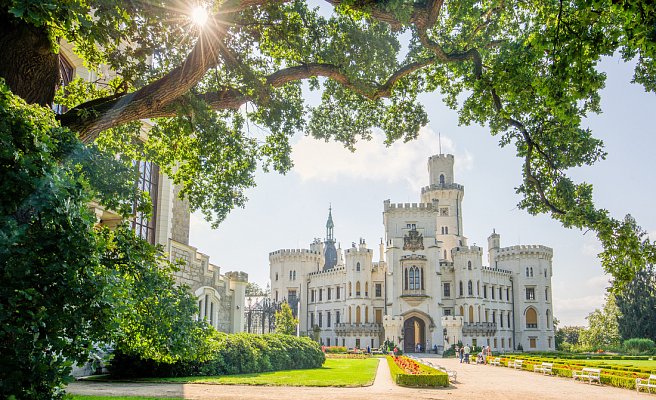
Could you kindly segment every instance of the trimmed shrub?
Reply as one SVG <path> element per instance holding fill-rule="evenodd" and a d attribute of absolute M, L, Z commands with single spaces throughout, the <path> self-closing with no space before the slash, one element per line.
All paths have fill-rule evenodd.
<path fill-rule="evenodd" d="M 443 372 L 427 366 L 417 363 L 419 371 L 417 374 L 411 374 L 407 373 L 400 367 L 397 364 L 392 356 L 386 356 L 392 378 L 396 385 L 414 387 L 424 387 L 449 386 L 449 382 L 448 375 Z M 400 357 L 402 358 L 415 362 L 414 361 L 405 357 Z"/>
<path fill-rule="evenodd" d="M 623 346 L 625 351 L 630 354 L 636 354 L 652 353 L 656 348 L 656 346 L 653 340 L 646 338 L 632 338 L 624 341 Z"/>
<path fill-rule="evenodd" d="M 235 334 L 218 333 L 212 340 L 213 355 L 208 362 L 186 361 L 178 361 L 171 364 L 161 363 L 117 351 L 110 365 L 110 372 L 114 377 L 121 378 L 195 376 L 209 376 L 239 374 L 294 369 L 320 368 L 325 360 L 325 356 L 318 344 L 309 338 L 278 334 L 267 334 L 263 335 L 243 333 Z"/>
<path fill-rule="evenodd" d="M 327 354 L 344 354 L 348 352 L 348 351 L 347 347 L 343 346 L 329 346 L 324 348 L 324 352 Z"/>

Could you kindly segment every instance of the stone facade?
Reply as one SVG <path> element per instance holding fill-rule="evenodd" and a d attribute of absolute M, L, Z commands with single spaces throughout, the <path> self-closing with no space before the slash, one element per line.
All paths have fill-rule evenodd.
<path fill-rule="evenodd" d="M 552 249 L 539 245 L 501 247 L 500 235 L 493 231 L 488 240 L 487 265 L 483 265 L 483 247 L 469 246 L 464 235 L 462 202 L 464 195 L 464 186 L 454 182 L 453 155 L 434 155 L 428 160 L 429 184 L 421 190 L 421 203 L 394 204 L 387 200 L 383 203 L 383 219 L 386 241 L 379 246 L 378 262 L 373 262 L 373 250 L 368 248 L 363 239 L 346 250 L 338 248 L 337 264 L 327 269 L 324 254 L 327 242 L 334 242 L 332 212 L 327 225 L 326 241 L 315 240 L 308 249 L 277 250 L 269 254 L 272 298 L 279 300 L 288 298 L 299 299 L 300 330 L 309 335 L 318 330 L 320 339 L 324 345 L 344 345 L 350 347 L 379 347 L 386 339 L 401 344 L 406 352 L 421 349 L 445 348 L 457 342 L 481 346 L 490 346 L 493 350 L 510 351 L 521 345 L 525 351 L 555 349 L 551 291 Z"/>
<path fill-rule="evenodd" d="M 178 260 L 181 264 L 181 269 L 176 274 L 176 283 L 188 285 L 198 300 L 199 313 L 197 318 L 206 318 L 208 322 L 218 330 L 226 332 L 241 332 L 244 326 L 243 315 L 245 293 L 248 277 L 245 272 L 227 272 L 223 274 L 218 266 L 210 263 L 209 256 L 201 253 L 189 244 L 190 220 L 190 208 L 188 202 L 179 198 L 180 186 L 176 185 L 153 164 L 145 162 L 134 163 L 140 176 L 137 186 L 150 193 L 154 207 L 153 218 L 147 218 L 137 215 L 131 223 L 137 234 L 154 244 L 160 245 L 169 255 L 172 262 Z M 105 83 L 117 75 L 105 66 L 101 66 L 101 75 L 86 69 L 81 59 L 74 55 L 71 45 L 64 41 L 61 45 L 61 56 L 64 64 L 70 65 L 72 75 L 81 77 L 91 82 Z M 95 213 L 99 224 L 115 227 L 122 222 L 121 216 L 94 202 L 89 205 Z M 146 141 L 150 125 L 149 121 L 142 121 L 142 139 Z M 54 105 L 55 112 L 64 111 L 60 106 Z"/>

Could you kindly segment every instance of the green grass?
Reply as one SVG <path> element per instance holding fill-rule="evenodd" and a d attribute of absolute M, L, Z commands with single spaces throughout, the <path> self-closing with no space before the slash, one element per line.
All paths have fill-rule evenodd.
<path fill-rule="evenodd" d="M 170 398 L 152 397 L 118 396 L 102 396 L 80 395 L 66 395 L 64 400 L 182 400 L 182 398 Z"/>
<path fill-rule="evenodd" d="M 368 359 L 327 359 L 322 367 L 314 369 L 290 370 L 238 375 L 160 378 L 144 379 L 150 382 L 201 383 L 238 385 L 299 386 L 332 387 L 352 387 L 367 386 L 373 383 L 376 373 L 379 359 L 375 358 Z"/>
<path fill-rule="evenodd" d="M 580 360 L 589 363 L 593 363 L 611 365 L 633 366 L 637 367 L 641 367 L 652 368 L 656 369 L 656 360 Z"/>

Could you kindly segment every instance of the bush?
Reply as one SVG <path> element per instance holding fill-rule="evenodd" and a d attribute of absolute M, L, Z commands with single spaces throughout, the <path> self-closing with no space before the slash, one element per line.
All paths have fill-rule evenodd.
<path fill-rule="evenodd" d="M 169 364 L 157 362 L 117 351 L 110 365 L 110 372 L 114 377 L 121 378 L 195 376 L 228 375 L 294 369 L 319 368 L 325 360 L 325 356 L 317 343 L 306 337 L 299 338 L 294 336 L 279 334 L 269 334 L 261 335 L 244 333 L 232 334 L 217 333 L 212 339 L 211 345 L 213 353 L 211 359 L 205 362 L 189 361 L 179 361 Z"/>
<path fill-rule="evenodd" d="M 631 354 L 638 354 L 651 353 L 655 350 L 656 346 L 653 340 L 646 338 L 633 338 L 627 340 L 623 342 L 623 347 L 626 353 Z"/>
<path fill-rule="evenodd" d="M 417 363 L 419 370 L 419 374 L 409 374 L 399 367 L 392 356 L 386 356 L 392 378 L 397 385 L 413 387 L 424 387 L 449 386 L 449 382 L 448 375 L 443 372 L 427 366 Z M 403 357 L 401 358 L 415 362 L 410 359 Z"/>
<path fill-rule="evenodd" d="M 343 346 L 330 346 L 324 348 L 324 352 L 328 354 L 344 354 L 348 352 L 347 348 Z"/>

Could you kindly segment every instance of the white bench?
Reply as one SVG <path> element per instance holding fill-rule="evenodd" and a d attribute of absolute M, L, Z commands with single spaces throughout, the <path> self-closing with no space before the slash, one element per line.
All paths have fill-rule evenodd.
<path fill-rule="evenodd" d="M 491 365 L 497 366 L 501 366 L 501 360 L 498 356 L 488 363 Z"/>
<path fill-rule="evenodd" d="M 656 389 L 656 375 L 652 374 L 647 379 L 641 378 L 637 378 L 636 381 L 636 389 L 639 393 L 641 387 L 647 388 L 647 390 L 650 394 L 651 388 Z"/>
<path fill-rule="evenodd" d="M 540 365 L 534 365 L 534 372 L 540 372 L 544 374 L 547 374 L 552 375 L 553 373 L 552 369 L 553 367 L 553 363 L 550 363 L 544 362 Z"/>
<path fill-rule="evenodd" d="M 590 384 L 595 381 L 601 385 L 600 378 L 601 370 L 593 368 L 584 368 L 580 371 L 572 371 L 572 376 L 574 380 L 579 379 L 583 380 L 587 379 Z"/>
<path fill-rule="evenodd" d="M 523 361 L 525 360 L 511 360 L 509 361 L 508 362 L 508 366 L 509 368 L 522 369 Z"/>

